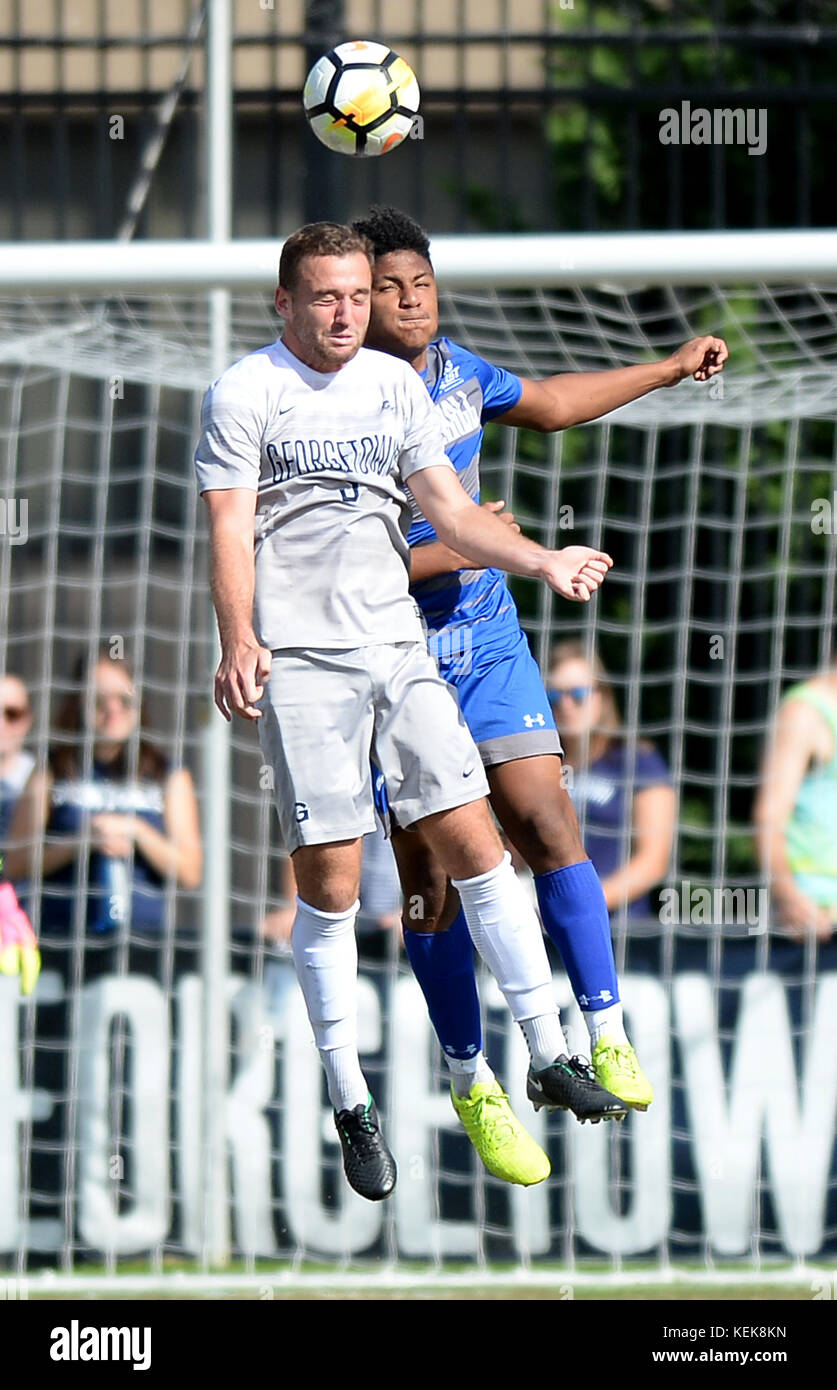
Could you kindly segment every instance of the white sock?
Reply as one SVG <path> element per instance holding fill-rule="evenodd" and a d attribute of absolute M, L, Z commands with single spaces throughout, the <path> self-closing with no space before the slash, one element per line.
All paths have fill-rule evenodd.
<path fill-rule="evenodd" d="M 541 1070 L 568 1050 L 554 997 L 550 968 L 538 920 L 532 903 L 511 866 L 510 856 L 506 853 L 501 863 L 485 874 L 452 883 L 458 891 L 474 945 L 491 970 L 509 1006 L 513 1017 L 523 1028 L 534 1067 Z"/>
<path fill-rule="evenodd" d="M 320 1049 L 320 1054 L 326 1073 L 329 1096 L 333 1108 L 338 1112 L 345 1109 L 353 1110 L 358 1104 L 366 1104 L 369 1097 L 369 1089 L 360 1067 L 356 1045 L 353 1043 L 329 1049 Z"/>
<path fill-rule="evenodd" d="M 315 909 L 297 897 L 297 910 L 291 938 L 294 961 L 320 1057 L 326 1072 L 330 1101 L 335 1110 L 351 1109 L 368 1101 L 368 1087 L 360 1067 L 356 1037 L 356 1011 L 357 950 L 354 926 L 359 901 L 344 912 L 330 913 Z"/>
<path fill-rule="evenodd" d="M 445 1059 L 449 1070 L 454 1091 L 458 1098 L 468 1097 L 474 1084 L 489 1084 L 495 1079 L 494 1074 L 483 1054 L 480 1050 L 474 1057 L 466 1059 L 456 1058 L 445 1055 Z"/>
<path fill-rule="evenodd" d="M 592 1048 L 596 1045 L 600 1038 L 605 1035 L 617 1043 L 629 1043 L 624 1027 L 621 1001 L 617 1002 L 603 1009 L 582 1012 L 589 1032 Z"/>
<path fill-rule="evenodd" d="M 559 1024 L 559 1036 L 555 1034 L 554 1019 L 550 1016 L 519 1021 L 520 1027 L 526 1041 L 534 1071 L 539 1071 L 551 1066 L 558 1056 L 568 1054 L 569 1048 Z"/>

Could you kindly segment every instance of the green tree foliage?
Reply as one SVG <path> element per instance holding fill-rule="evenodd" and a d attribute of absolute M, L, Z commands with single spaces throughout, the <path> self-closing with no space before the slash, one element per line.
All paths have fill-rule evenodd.
<path fill-rule="evenodd" d="M 835 14 L 832 0 L 813 0 L 803 7 L 794 0 L 723 0 L 712 6 L 664 0 L 633 0 L 620 6 L 587 0 L 566 10 L 556 2 L 552 11 L 558 37 L 547 51 L 546 82 L 553 95 L 545 119 L 545 138 L 552 151 L 554 226 L 559 230 L 770 225 L 832 225 L 835 206 L 829 156 L 833 141 L 833 78 L 837 45 L 818 25 Z M 660 112 L 672 108 L 680 114 L 684 100 L 692 108 L 764 110 L 768 145 L 763 155 L 751 155 L 743 145 L 663 145 L 660 140 Z"/>

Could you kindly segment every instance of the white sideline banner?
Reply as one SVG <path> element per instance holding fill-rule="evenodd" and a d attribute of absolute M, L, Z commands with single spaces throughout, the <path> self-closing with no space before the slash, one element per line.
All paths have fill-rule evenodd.
<path fill-rule="evenodd" d="M 456 1150 L 458 1124 L 440 1076 L 423 998 L 413 978 L 360 977 L 358 1034 L 400 1171 L 394 1201 L 373 1205 L 356 1196 L 344 1182 L 331 1112 L 323 1102 L 320 1067 L 290 964 L 275 967 L 271 989 L 240 975 L 229 977 L 232 1052 L 226 1108 L 228 1195 L 235 1250 L 270 1259 L 296 1250 L 330 1258 L 376 1253 L 388 1239 L 403 1259 L 475 1258 L 482 1247 L 486 1202 L 517 1258 L 566 1254 L 568 1240 L 577 1251 L 619 1256 L 653 1253 L 672 1235 L 676 1192 L 691 1181 L 699 1223 L 677 1233 L 727 1256 L 746 1256 L 753 1247 L 759 1204 L 767 1195 L 775 1218 L 774 1248 L 792 1257 L 812 1257 L 826 1250 L 828 1203 L 835 1201 L 834 1133 L 837 1108 L 837 971 L 823 972 L 816 981 L 802 1044 L 792 1019 L 787 982 L 777 972 L 752 972 L 731 983 L 740 996 L 733 1034 L 718 1028 L 714 981 L 700 972 L 675 973 L 671 992 L 650 974 L 627 974 L 622 984 L 629 1029 L 657 1092 L 653 1107 L 623 1126 L 580 1126 L 567 1116 L 535 1116 L 523 1095 L 526 1053 L 491 988 L 487 990 L 490 1056 L 530 1130 L 550 1147 L 554 1176 L 533 1190 L 512 1189 L 485 1175 L 464 1140 Z M 69 1108 L 64 1095 L 23 1084 L 23 1016 L 15 980 L 0 979 L 0 1250 L 49 1250 L 66 1243 L 127 1257 L 160 1246 L 198 1255 L 200 1224 L 200 978 L 183 974 L 169 997 L 155 979 L 131 973 L 105 975 L 82 986 L 78 1012 L 77 1091 Z M 34 1201 L 25 1228 L 21 1216 L 30 1184 L 25 1157 L 41 1123 L 63 1109 L 73 1114 L 72 1189 L 55 1195 L 61 1215 L 40 1216 Z M 131 1052 L 123 1073 L 121 1152 L 114 1149 L 113 1047 L 117 1020 Z M 554 983 L 574 1047 L 584 1051 L 586 1034 L 563 976 Z M 46 1009 L 60 1003 L 60 978 L 48 971 L 40 983 Z M 673 1109 L 677 1094 L 688 1132 L 678 1131 Z"/>

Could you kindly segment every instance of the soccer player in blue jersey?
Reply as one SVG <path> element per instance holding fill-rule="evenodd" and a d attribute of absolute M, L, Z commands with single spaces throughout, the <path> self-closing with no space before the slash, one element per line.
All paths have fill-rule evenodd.
<path fill-rule="evenodd" d="M 634 1109 L 646 1110 L 654 1095 L 625 1032 L 606 904 L 599 879 L 584 850 L 572 805 L 562 780 L 561 746 L 539 670 L 530 651 L 503 573 L 478 567 L 440 542 L 429 522 L 414 508 L 411 544 L 411 588 L 424 616 L 443 677 L 457 689 L 462 711 L 486 767 L 493 808 L 508 838 L 533 872 L 543 924 L 560 954 L 590 1033 L 593 1071 L 599 1083 Z M 408 361 L 422 377 L 440 415 L 446 449 L 466 490 L 479 503 L 479 454 L 484 423 L 488 420 L 548 432 L 588 422 L 657 388 L 676 384 L 689 376 L 704 381 L 721 370 L 728 353 L 723 340 L 712 335 L 693 339 L 663 361 L 607 371 L 555 376 L 542 381 L 525 380 L 495 366 L 447 338 L 438 338 L 438 303 L 428 237 L 420 226 L 396 209 L 382 207 L 352 225 L 371 240 L 375 253 L 371 321 L 365 344 Z M 422 919 L 404 918 L 406 949 L 451 1071 L 453 1104 L 478 1149 L 481 1117 L 502 1123 L 499 1088 L 483 1054 L 472 946 L 458 898 L 419 836 L 393 828 L 393 842 L 406 902 L 423 902 Z M 539 1106 L 538 1073 L 530 1071 L 526 1093 Z"/>

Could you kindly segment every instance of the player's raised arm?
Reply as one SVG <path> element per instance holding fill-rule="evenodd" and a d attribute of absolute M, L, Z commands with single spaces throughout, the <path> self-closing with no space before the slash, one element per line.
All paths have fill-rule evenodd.
<path fill-rule="evenodd" d="M 213 490 L 202 493 L 209 512 L 211 592 L 218 624 L 222 656 L 215 679 L 215 703 L 228 720 L 233 712 L 246 719 L 255 720 L 262 716 L 254 703 L 262 697 L 271 665 L 271 653 L 260 645 L 253 630 L 254 574 L 254 525 L 256 493 L 250 489 L 237 488 L 226 490 Z"/>
<path fill-rule="evenodd" d="M 496 417 L 503 424 L 550 432 L 592 421 L 661 387 L 675 386 L 689 376 L 703 382 L 721 371 L 728 356 L 727 344 L 719 337 L 706 335 L 692 339 L 668 357 L 657 362 L 595 372 L 561 374 L 539 381 L 523 379 L 520 399 L 511 409 Z"/>
<path fill-rule="evenodd" d="M 431 466 L 411 473 L 409 487 L 417 503 L 444 543 L 458 553 L 468 555 L 479 565 L 496 567 L 517 575 L 542 579 L 554 590 L 571 601 L 587 601 L 603 581 L 613 562 L 607 554 L 584 546 L 574 546 L 553 552 L 515 532 L 490 511 L 475 504 L 462 487 L 452 469 L 441 466 Z"/>
<path fill-rule="evenodd" d="M 459 554 L 441 542 L 435 541 L 429 544 L 416 546 L 410 551 L 410 581 L 412 585 L 440 575 L 455 572 L 461 569 L 479 567 L 470 557 Z M 505 511 L 505 501 L 484 501 L 480 505 L 495 514 L 502 522 L 516 533 L 520 532 L 520 527 L 516 522 L 513 513 Z"/>

